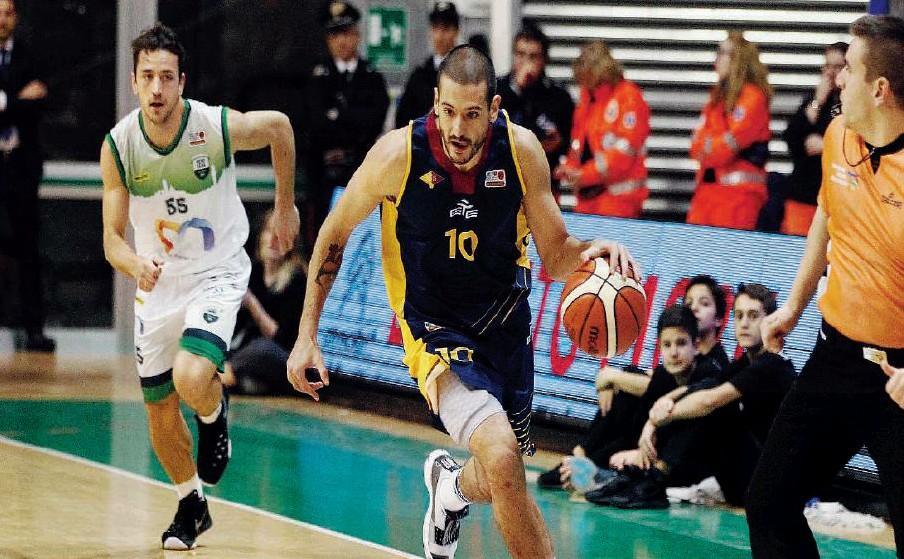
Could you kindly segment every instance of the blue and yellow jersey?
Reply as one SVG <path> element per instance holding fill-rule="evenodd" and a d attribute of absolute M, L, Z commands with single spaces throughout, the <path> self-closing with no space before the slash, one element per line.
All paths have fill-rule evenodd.
<path fill-rule="evenodd" d="M 529 313 L 523 312 L 530 289 L 530 263 L 527 253 L 529 234 L 523 205 L 524 187 L 508 116 L 502 110 L 498 119 L 491 125 L 481 160 L 472 171 L 465 173 L 457 170 L 445 154 L 433 112 L 409 124 L 407 173 L 396 199 L 384 199 L 381 208 L 384 271 L 391 306 L 403 324 L 407 322 L 415 331 L 437 327 L 453 328 L 464 333 L 479 336 L 500 326 L 523 326 L 529 322 Z"/>

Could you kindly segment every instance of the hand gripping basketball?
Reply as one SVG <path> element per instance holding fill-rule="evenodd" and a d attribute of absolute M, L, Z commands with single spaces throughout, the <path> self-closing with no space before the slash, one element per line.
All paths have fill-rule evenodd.
<path fill-rule="evenodd" d="M 571 340 L 587 353 L 599 357 L 611 357 L 624 353 L 633 344 L 646 321 L 647 305 L 644 289 L 635 279 L 611 272 L 607 259 L 596 258 L 583 265 L 569 276 L 562 294 L 560 309 L 562 322 Z"/>

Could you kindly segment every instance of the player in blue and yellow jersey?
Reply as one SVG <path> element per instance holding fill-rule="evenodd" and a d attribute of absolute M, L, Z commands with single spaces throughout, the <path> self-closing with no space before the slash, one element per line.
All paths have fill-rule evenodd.
<path fill-rule="evenodd" d="M 381 209 L 384 271 L 391 304 L 402 327 L 407 364 L 431 410 L 456 442 L 469 448 L 473 456 L 461 468 L 444 449 L 432 452 L 423 469 L 431 501 L 423 525 L 425 557 L 453 558 L 457 546 L 460 519 L 466 515 L 470 502 L 490 503 L 505 541 L 513 557 L 553 557 L 552 544 L 540 512 L 526 488 L 522 452 L 530 452 L 529 426 L 533 384 L 533 365 L 528 298 L 531 277 L 526 249 L 532 235 L 546 269 L 553 278 L 562 279 L 587 260 L 600 256 L 609 258 L 612 268 L 639 278 L 637 268 L 629 252 L 618 243 L 604 240 L 581 241 L 568 234 L 550 188 L 550 170 L 541 144 L 529 130 L 511 123 L 500 107 L 492 62 L 472 46 L 454 48 L 440 66 L 432 113 L 384 136 L 373 147 L 320 231 L 313 255 L 299 335 L 288 364 L 289 381 L 299 390 L 318 400 L 318 391 L 330 381 L 317 340 L 317 328 L 322 308 L 341 264 L 343 251 L 352 230 L 379 204 Z M 306 369 L 317 369 L 321 380 L 312 383 L 305 379 Z"/>
<path fill-rule="evenodd" d="M 115 269 L 137 281 L 135 304 L 135 357 L 146 408 L 152 445 L 161 464 L 175 486 L 180 499 L 174 521 L 161 537 L 164 549 L 193 549 L 197 536 L 212 525 L 201 483 L 217 484 L 230 458 L 226 400 L 216 370 L 221 370 L 250 274 L 250 261 L 243 248 L 248 236 L 248 220 L 237 191 L 234 151 L 271 147 L 276 185 L 273 223 L 278 246 L 284 253 L 292 247 L 300 225 L 294 202 L 294 144 L 292 128 L 286 116 L 274 111 L 239 112 L 181 97 L 186 78 L 182 70 L 184 51 L 173 31 L 159 23 L 139 35 L 132 44 L 133 60 L 132 88 L 141 106 L 122 119 L 106 137 L 99 156 L 103 183 L 103 243 L 106 258 Z M 199 432 L 197 466 L 191 456 L 192 438 L 180 410 L 180 399 L 195 411 Z M 127 220 L 134 227 L 135 249 L 124 240 Z"/>

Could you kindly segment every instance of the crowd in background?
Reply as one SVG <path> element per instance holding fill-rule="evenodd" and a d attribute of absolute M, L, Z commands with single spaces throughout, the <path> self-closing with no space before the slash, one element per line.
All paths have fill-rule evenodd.
<path fill-rule="evenodd" d="M 788 178 L 767 173 L 771 88 L 757 49 L 738 32 L 731 32 L 718 48 L 715 69 L 718 76 L 691 142 L 690 157 L 698 162 L 697 184 L 687 217 L 687 222 L 743 229 L 776 229 L 803 236 L 813 215 L 820 178 L 821 135 L 831 119 L 838 92 L 833 79 L 843 64 L 844 42 L 828 46 L 821 81 L 790 120 L 785 135 L 795 168 Z M 575 212 L 632 218 L 640 218 L 648 195 L 645 143 L 650 135 L 651 111 L 640 86 L 625 78 L 623 67 L 601 39 L 586 43 L 573 63 L 573 76 L 579 92 L 576 105 L 567 89 L 546 76 L 550 42 L 539 27 L 526 20 L 512 42 L 512 71 L 498 78 L 498 92 L 511 120 L 535 132 L 547 156 L 556 199 L 570 192 Z M 384 77 L 361 54 L 361 13 L 351 2 L 330 1 L 321 17 L 327 55 L 310 62 L 303 89 L 303 112 L 299 116 L 299 165 L 306 179 L 301 254 L 307 253 L 327 212 L 334 189 L 345 184 L 384 128 L 391 101 Z M 16 36 L 16 4 L 11 0 L 0 0 L 0 203 L 0 252 L 4 268 L 17 271 L 11 285 L 18 288 L 14 313 L 25 330 L 24 349 L 53 352 L 54 342 L 44 334 L 44 310 L 39 249 L 38 189 L 42 159 L 37 127 L 48 91 L 28 44 Z M 437 69 L 444 56 L 461 40 L 461 18 L 454 2 L 436 2 L 429 14 L 431 54 L 409 74 L 395 110 L 395 127 L 401 127 L 431 110 Z M 274 284 L 262 281 L 251 285 L 260 304 Z M 486 37 L 472 36 L 467 42 L 486 48 Z M 266 307 L 248 303 L 249 312 Z M 269 331 L 257 323 L 258 334 Z"/>

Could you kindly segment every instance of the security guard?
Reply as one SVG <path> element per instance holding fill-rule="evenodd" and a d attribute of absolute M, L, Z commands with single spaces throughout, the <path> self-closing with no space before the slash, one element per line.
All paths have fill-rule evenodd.
<path fill-rule="evenodd" d="M 424 115 L 432 108 L 434 99 L 434 88 L 436 84 L 439 65 L 451 49 L 457 44 L 460 22 L 459 16 L 454 2 L 442 1 L 435 3 L 433 9 L 429 15 L 430 29 L 433 52 L 424 62 L 413 70 L 406 84 L 398 105 L 395 121 L 397 129 L 406 126 L 410 120 L 414 120 Z"/>
<path fill-rule="evenodd" d="M 313 189 L 305 233 L 308 246 L 312 246 L 318 230 L 327 214 L 332 193 L 336 186 L 345 186 L 365 155 L 382 131 L 389 102 L 385 80 L 367 61 L 359 56 L 360 31 L 358 24 L 360 17 L 360 11 L 347 2 L 335 1 L 329 4 L 323 18 L 329 57 L 318 60 L 311 70 L 306 96 L 307 170 Z"/>

